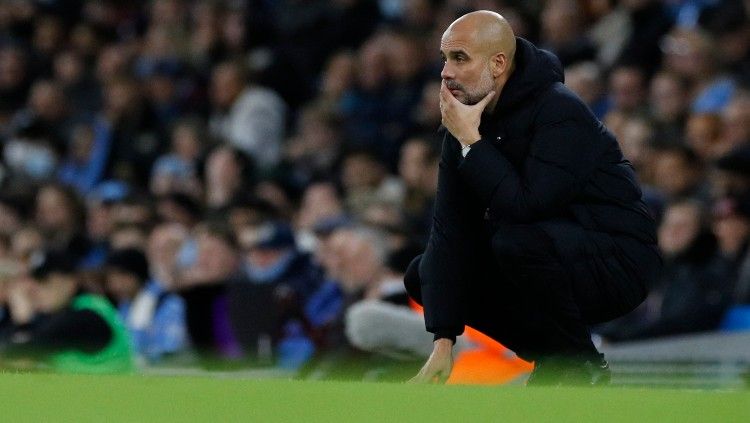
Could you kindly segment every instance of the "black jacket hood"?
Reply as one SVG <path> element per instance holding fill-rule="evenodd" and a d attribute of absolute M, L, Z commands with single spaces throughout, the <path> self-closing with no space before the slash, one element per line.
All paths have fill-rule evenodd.
<path fill-rule="evenodd" d="M 562 65 L 558 58 L 550 52 L 538 48 L 528 41 L 516 36 L 515 68 L 501 92 L 493 114 L 504 113 L 513 109 L 539 91 L 556 82 L 564 82 L 564 75 Z"/>

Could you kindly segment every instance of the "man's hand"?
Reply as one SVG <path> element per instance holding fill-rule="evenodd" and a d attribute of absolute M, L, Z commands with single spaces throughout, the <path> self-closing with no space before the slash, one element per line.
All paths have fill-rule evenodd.
<path fill-rule="evenodd" d="M 471 145 L 480 139 L 479 126 L 482 114 L 487 105 L 495 95 L 495 91 L 491 91 L 480 101 L 474 105 L 465 105 L 455 98 L 446 85 L 445 79 L 441 82 L 440 97 L 440 104 L 442 123 L 455 138 L 464 146 Z"/>
<path fill-rule="evenodd" d="M 408 383 L 445 383 L 451 373 L 453 365 L 452 348 L 454 343 L 449 339 L 442 338 L 434 341 L 434 348 L 432 353 L 425 364 L 416 376 L 411 379 Z"/>

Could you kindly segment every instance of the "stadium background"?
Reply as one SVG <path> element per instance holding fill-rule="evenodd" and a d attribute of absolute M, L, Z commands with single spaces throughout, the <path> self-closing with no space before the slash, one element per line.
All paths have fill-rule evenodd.
<path fill-rule="evenodd" d="M 38 306 L 45 284 L 31 276 L 49 253 L 63 251 L 74 268 L 78 289 L 109 297 L 131 335 L 139 372 L 186 375 L 207 370 L 223 374 L 311 379 L 402 380 L 415 371 L 431 347 L 418 315 L 409 308 L 399 281 L 408 261 L 422 249 L 429 231 L 439 149 L 439 38 L 450 21 L 472 9 L 500 11 L 520 35 L 557 54 L 566 69 L 566 81 L 616 136 L 643 183 L 645 197 L 659 224 L 659 242 L 667 263 L 664 276 L 642 307 L 621 320 L 595 328 L 597 340 L 624 363 L 622 369 L 644 367 L 638 359 L 655 359 L 651 345 L 631 342 L 688 334 L 685 343 L 666 348 L 659 361 L 696 361 L 733 370 L 718 379 L 737 387 L 750 359 L 746 354 L 710 354 L 730 348 L 723 338 L 750 328 L 750 106 L 750 29 L 747 2 L 727 0 L 643 0 L 455 1 L 451 0 L 223 1 L 8 0 L 0 2 L 0 319 L 0 353 L 49 318 Z M 491 358 L 505 376 L 496 381 L 521 381 L 527 368 L 506 351 L 475 338 L 461 340 L 461 349 Z M 32 363 L 3 360 L 5 368 L 49 368 L 43 359 Z M 117 273 L 135 278 L 138 289 L 117 289 Z M 691 378 L 706 377 L 700 365 Z"/>

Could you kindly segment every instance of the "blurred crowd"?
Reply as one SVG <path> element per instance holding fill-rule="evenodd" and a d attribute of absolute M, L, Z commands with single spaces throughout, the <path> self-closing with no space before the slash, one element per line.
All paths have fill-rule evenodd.
<path fill-rule="evenodd" d="M 107 371 L 168 363 L 211 366 L 269 366 L 319 377 L 330 376 L 354 359 L 366 363 L 362 375 L 375 378 L 388 372 L 389 361 L 422 359 L 432 345 L 418 313 L 411 310 L 401 279 L 409 263 L 424 248 L 429 232 L 440 150 L 439 39 L 449 23 L 467 11 L 490 8 L 506 17 L 517 34 L 557 54 L 565 68 L 566 82 L 610 128 L 641 179 L 646 200 L 658 223 L 666 270 L 645 303 L 630 315 L 595 329 L 609 342 L 749 325 L 750 285 L 750 2 L 739 0 L 549 0 L 545 1 L 457 0 L 3 0 L 0 11 L 0 356 L 13 363 L 41 362 L 64 369 L 86 368 Z"/>

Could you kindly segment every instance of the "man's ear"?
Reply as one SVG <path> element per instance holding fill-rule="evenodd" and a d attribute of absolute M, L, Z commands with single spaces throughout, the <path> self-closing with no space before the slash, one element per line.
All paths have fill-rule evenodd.
<path fill-rule="evenodd" d="M 491 57 L 491 65 L 492 75 L 495 79 L 500 76 L 507 71 L 509 63 L 507 57 L 504 53 L 500 52 Z"/>

